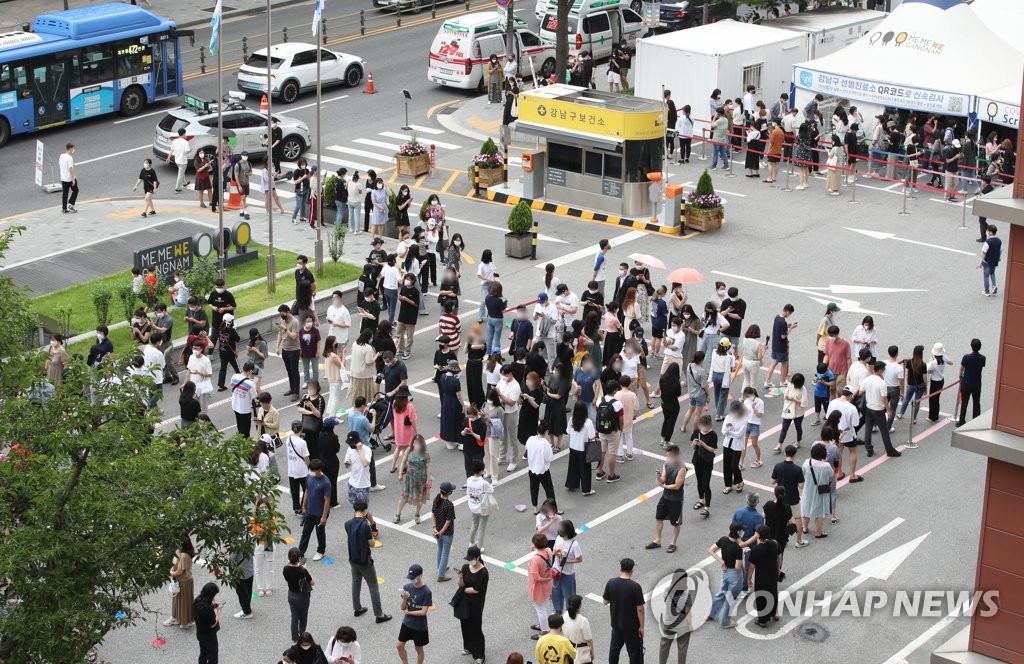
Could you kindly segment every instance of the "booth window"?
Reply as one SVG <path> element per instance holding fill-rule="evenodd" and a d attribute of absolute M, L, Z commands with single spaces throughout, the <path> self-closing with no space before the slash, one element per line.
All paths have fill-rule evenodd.
<path fill-rule="evenodd" d="M 607 179 L 618 180 L 622 178 L 622 157 L 615 155 L 606 154 L 604 162 L 604 177 Z"/>
<path fill-rule="evenodd" d="M 663 146 L 663 138 L 646 140 L 625 141 L 625 173 L 622 179 L 626 182 L 646 182 L 646 174 L 650 172 L 660 172 Z M 606 173 L 606 177 L 613 177 Z"/>
<path fill-rule="evenodd" d="M 587 151 L 585 155 L 585 174 L 601 177 L 603 172 L 603 155 L 597 152 Z"/>
<path fill-rule="evenodd" d="M 757 63 L 759 64 L 750 65 L 743 68 L 742 81 L 743 79 L 742 89 L 746 90 L 748 86 L 754 86 L 758 91 L 761 90 L 762 67 L 764 63 Z M 747 110 L 751 109 L 743 109 Z"/>
<path fill-rule="evenodd" d="M 582 173 L 582 148 L 551 142 L 549 141 L 548 145 L 549 163 L 549 167 L 569 172 L 578 173 Z"/>

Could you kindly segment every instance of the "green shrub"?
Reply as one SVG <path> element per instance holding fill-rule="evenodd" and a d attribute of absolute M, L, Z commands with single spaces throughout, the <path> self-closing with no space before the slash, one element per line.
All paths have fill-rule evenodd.
<path fill-rule="evenodd" d="M 91 297 L 96 314 L 96 322 L 97 326 L 106 325 L 110 324 L 110 314 L 109 309 L 111 301 L 113 298 L 113 292 L 111 288 L 107 286 L 97 286 L 91 290 Z"/>
<path fill-rule="evenodd" d="M 138 296 L 134 291 L 130 282 L 118 285 L 115 289 L 115 295 L 123 307 L 122 311 L 124 315 L 123 321 L 131 321 L 138 303 Z"/>
<path fill-rule="evenodd" d="M 509 232 L 513 234 L 520 235 L 528 233 L 532 230 L 533 222 L 533 214 L 530 206 L 526 201 L 520 200 L 513 208 L 509 215 L 507 223 Z"/>
<path fill-rule="evenodd" d="M 344 244 L 347 231 L 347 225 L 343 224 L 337 224 L 328 240 L 328 250 L 330 258 L 334 263 L 338 262 L 343 254 L 344 248 Z"/>
<path fill-rule="evenodd" d="M 694 193 L 698 196 L 703 196 L 715 194 L 711 176 L 708 170 L 706 168 L 699 178 Z"/>
<path fill-rule="evenodd" d="M 337 175 L 331 175 L 325 180 L 323 199 L 326 206 L 333 206 L 335 199 L 335 190 L 338 180 Z"/>
<path fill-rule="evenodd" d="M 488 138 L 482 145 L 480 150 L 480 154 L 490 156 L 498 155 L 499 149 L 495 143 L 492 138 Z"/>
<path fill-rule="evenodd" d="M 216 261 L 205 258 L 198 258 L 193 263 L 192 267 L 182 270 L 181 275 L 184 282 L 193 296 L 197 297 L 201 303 L 205 304 L 207 295 L 213 291 L 214 283 L 219 276 Z"/>

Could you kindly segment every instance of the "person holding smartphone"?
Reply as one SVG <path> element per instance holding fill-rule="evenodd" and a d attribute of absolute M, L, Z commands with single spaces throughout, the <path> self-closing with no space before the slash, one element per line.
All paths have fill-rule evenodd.
<path fill-rule="evenodd" d="M 220 618 L 224 604 L 223 600 L 219 601 L 213 600 L 219 592 L 218 583 L 208 582 L 204 586 L 193 604 L 193 616 L 196 628 L 196 634 L 200 651 L 198 660 L 199 664 L 218 664 L 219 659 L 218 648 L 218 632 L 220 628 Z"/>

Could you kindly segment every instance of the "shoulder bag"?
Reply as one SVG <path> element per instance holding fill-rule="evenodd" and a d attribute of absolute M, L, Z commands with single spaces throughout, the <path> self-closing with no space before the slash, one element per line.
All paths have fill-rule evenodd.
<path fill-rule="evenodd" d="M 459 587 L 454 594 L 449 603 L 453 610 L 454 617 L 459 620 L 463 620 L 469 618 L 468 603 L 467 597 L 463 587 Z"/>
<path fill-rule="evenodd" d="M 602 459 L 601 442 L 599 438 L 596 437 L 585 442 L 585 447 L 584 451 L 585 457 L 585 462 L 589 464 L 598 462 Z"/>
<path fill-rule="evenodd" d="M 812 462 L 808 459 L 808 466 L 811 472 L 812 479 L 817 489 L 817 493 L 820 495 L 828 495 L 831 491 L 829 481 L 823 484 L 819 484 L 816 478 Z"/>
<path fill-rule="evenodd" d="M 489 492 L 482 495 L 480 502 L 480 514 L 483 516 L 488 517 L 496 513 L 500 509 L 496 500 L 493 494 Z"/>

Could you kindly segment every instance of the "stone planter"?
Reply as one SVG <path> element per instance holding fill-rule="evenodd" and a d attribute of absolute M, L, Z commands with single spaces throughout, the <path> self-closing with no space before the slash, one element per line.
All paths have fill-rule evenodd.
<path fill-rule="evenodd" d="M 430 162 L 429 155 L 425 154 L 414 156 L 409 156 L 397 154 L 395 156 L 397 170 L 397 174 L 403 176 L 418 177 L 430 173 Z"/>
<path fill-rule="evenodd" d="M 707 231 L 718 230 L 721 226 L 724 213 L 724 208 L 706 209 L 700 209 L 692 207 L 687 207 L 685 211 L 685 225 L 689 228 L 701 231 Z"/>
<path fill-rule="evenodd" d="M 486 189 L 503 182 L 503 168 L 479 168 L 479 179 L 481 189 Z"/>
<path fill-rule="evenodd" d="M 530 258 L 532 251 L 532 233 L 521 234 L 505 233 L 505 251 L 506 255 L 513 258 L 521 259 Z"/>

